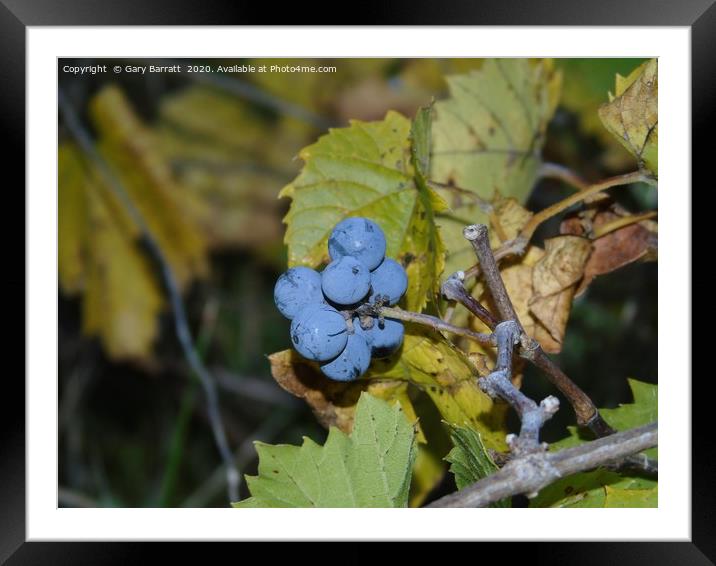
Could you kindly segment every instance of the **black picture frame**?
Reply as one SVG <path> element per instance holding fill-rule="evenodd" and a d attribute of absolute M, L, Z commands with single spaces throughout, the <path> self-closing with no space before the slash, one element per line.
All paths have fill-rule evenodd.
<path fill-rule="evenodd" d="M 351 24 L 470 25 L 659 26 L 690 26 L 692 50 L 692 117 L 693 185 L 703 180 L 704 190 L 711 189 L 713 175 L 708 175 L 712 143 L 709 136 L 716 100 L 716 5 L 713 0 L 593 0 L 587 1 L 565 0 L 486 0 L 464 3 L 415 1 L 361 3 Z M 308 11 L 305 4 L 281 4 L 281 8 L 254 2 L 206 2 L 171 0 L 135 0 L 92 2 L 77 0 L 0 0 L 0 121 L 6 145 L 3 155 L 6 190 L 3 195 L 8 219 L 25 218 L 16 211 L 25 209 L 24 193 L 18 188 L 25 185 L 25 42 L 27 26 L 100 25 L 247 25 L 259 22 L 277 24 L 293 23 L 320 13 L 334 17 L 330 24 L 338 24 L 336 7 L 314 3 Z M 0 561 L 9 564 L 123 564 L 143 561 L 149 545 L 142 543 L 111 543 L 25 542 L 25 423 L 24 386 L 17 373 L 8 369 L 11 358 L 19 359 L 25 334 L 7 322 L 6 359 L 0 425 L 3 436 L 0 453 Z M 572 543 L 511 545 L 508 556 L 523 552 L 537 562 L 592 564 L 713 564 L 716 560 L 715 489 L 716 467 L 711 430 L 707 379 L 693 379 L 692 440 L 692 538 L 690 543 Z M 24 252 L 16 242 L 19 228 L 5 221 L 5 249 L 19 256 L 9 265 L 4 278 L 6 293 L 25 297 Z M 178 549 L 185 561 L 194 555 L 206 559 L 206 550 L 161 544 L 165 561 Z M 362 548 L 351 555 L 353 562 L 367 560 L 376 551 Z M 684 374 L 664 378 L 686 380 L 691 378 L 690 360 L 684 360 Z M 690 198 L 690 187 L 671 188 Z M 8 203 L 10 197 L 19 202 Z"/>

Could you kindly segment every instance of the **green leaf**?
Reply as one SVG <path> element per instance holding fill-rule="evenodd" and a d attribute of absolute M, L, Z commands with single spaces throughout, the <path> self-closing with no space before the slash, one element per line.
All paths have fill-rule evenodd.
<path fill-rule="evenodd" d="M 607 485 L 605 488 L 605 502 L 604 507 L 615 508 L 654 508 L 658 507 L 658 488 L 656 485 L 651 489 L 621 489 Z"/>
<path fill-rule="evenodd" d="M 636 475 L 627 475 L 601 469 L 590 472 L 576 474 L 562 479 L 542 490 L 538 496 L 530 502 L 530 507 L 657 507 L 658 484 L 656 480 Z M 634 403 L 624 404 L 614 409 L 599 409 L 602 415 L 616 430 L 626 430 L 645 425 L 658 420 L 657 404 L 658 398 L 658 386 L 631 379 L 628 379 L 634 398 Z M 582 444 L 585 440 L 580 436 L 577 427 L 568 427 L 570 435 L 550 446 L 551 452 Z M 649 457 L 658 457 L 657 447 L 644 452 Z"/>
<path fill-rule="evenodd" d="M 658 385 L 638 381 L 634 379 L 627 379 L 634 398 L 633 403 L 623 404 L 614 409 L 599 409 L 602 415 L 616 430 L 626 430 L 651 423 L 658 420 Z M 647 454 L 656 456 L 657 448 L 647 451 Z"/>
<path fill-rule="evenodd" d="M 498 194 L 524 202 L 536 181 L 547 127 L 558 102 L 561 85 L 561 74 L 555 71 L 551 60 L 532 61 L 525 59 L 487 59 L 480 69 L 464 74 L 447 77 L 450 97 L 435 104 L 431 174 L 434 181 L 458 187 L 469 192 L 444 189 L 438 191 L 449 204 L 451 210 L 437 217 L 448 251 L 446 273 L 451 273 L 475 263 L 472 250 L 461 234 L 465 225 L 487 221 L 487 216 L 470 193 L 488 202 Z"/>
<path fill-rule="evenodd" d="M 413 160 L 413 164 L 416 171 L 416 178 L 423 182 L 429 177 L 430 171 L 430 150 L 432 126 L 432 105 L 419 109 L 412 124 L 411 131 L 411 152 Z"/>
<path fill-rule="evenodd" d="M 561 479 L 542 490 L 537 497 L 530 501 L 530 507 L 584 507 L 591 508 L 614 507 L 656 507 L 658 503 L 658 486 L 656 481 L 651 479 L 623 477 L 615 472 L 600 469 L 592 471 L 576 474 Z"/>
<path fill-rule="evenodd" d="M 246 477 L 252 498 L 232 504 L 236 508 L 249 507 L 407 507 L 412 466 L 415 460 L 416 449 L 414 425 L 408 422 L 399 405 L 392 406 L 364 392 L 358 401 L 353 429 L 350 436 L 331 426 L 325 445 L 321 446 L 306 437 L 302 446 L 256 444 L 259 460 L 258 476 Z"/>
<path fill-rule="evenodd" d="M 403 304 L 410 310 L 420 310 L 437 293 L 439 276 L 443 266 L 443 245 L 434 224 L 434 214 L 446 207 L 437 194 L 422 183 L 416 183 L 411 146 L 411 121 L 396 112 L 389 112 L 384 120 L 375 122 L 352 121 L 350 127 L 333 129 L 314 144 L 303 149 L 300 153 L 304 166 L 298 177 L 281 191 L 280 196 L 292 198 L 291 208 L 283 221 L 287 224 L 285 242 L 288 246 L 289 265 L 307 265 L 316 267 L 328 260 L 327 240 L 333 227 L 346 217 L 363 216 L 374 220 L 385 232 L 387 243 L 387 255 L 402 263 L 408 275 L 409 285 Z M 412 135 L 421 145 L 429 128 L 425 116 L 421 114 L 421 123 Z"/>
<path fill-rule="evenodd" d="M 629 378 L 628 382 L 634 399 L 633 403 L 622 404 L 616 409 L 600 409 L 600 413 L 611 426 L 618 430 L 625 430 L 649 424 L 658 420 L 658 385 L 642 382 Z M 580 444 L 585 441 L 580 435 L 580 431 L 574 426 L 567 427 L 571 435 L 551 445 L 551 449 L 556 450 Z M 655 447 L 644 452 L 650 457 L 658 457 L 658 449 Z"/>
<path fill-rule="evenodd" d="M 610 102 L 603 104 L 599 110 L 599 117 L 604 125 L 622 144 L 631 153 L 636 157 L 640 168 L 645 168 L 658 175 L 658 67 L 656 59 L 651 59 L 640 66 L 625 78 L 617 75 L 615 96 L 610 95 Z"/>
<path fill-rule="evenodd" d="M 450 470 L 454 475 L 458 491 L 490 475 L 499 469 L 490 456 L 482 441 L 479 433 L 472 429 L 450 425 L 450 435 L 454 446 L 445 459 L 451 463 Z M 504 499 L 491 505 L 493 507 L 511 507 L 510 499 Z"/>

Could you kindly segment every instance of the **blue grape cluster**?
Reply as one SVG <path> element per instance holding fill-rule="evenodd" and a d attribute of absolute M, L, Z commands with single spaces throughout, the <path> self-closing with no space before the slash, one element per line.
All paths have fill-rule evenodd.
<path fill-rule="evenodd" d="M 408 282 L 406 272 L 398 262 L 385 257 L 386 243 L 384 233 L 376 223 L 366 218 L 354 217 L 343 220 L 335 226 L 328 241 L 328 250 L 331 261 L 321 273 L 307 267 L 293 267 L 279 277 L 274 289 L 274 300 L 279 311 L 291 321 L 290 334 L 294 349 L 305 358 L 318 362 L 324 375 L 336 381 L 353 381 L 367 371 L 372 357 L 386 357 L 399 348 L 403 341 L 404 329 L 401 322 L 366 315 L 358 316 L 354 311 L 363 303 L 395 305 L 406 291 Z"/>

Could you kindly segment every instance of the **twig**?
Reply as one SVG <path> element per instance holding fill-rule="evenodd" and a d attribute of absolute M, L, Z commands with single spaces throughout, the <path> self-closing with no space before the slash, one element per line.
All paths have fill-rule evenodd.
<path fill-rule="evenodd" d="M 575 187 L 580 190 L 584 190 L 589 187 L 589 183 L 583 179 L 575 172 L 563 165 L 549 162 L 544 162 L 540 167 L 537 174 L 538 178 L 549 178 L 558 179 L 564 182 L 568 185 Z"/>
<path fill-rule="evenodd" d="M 539 405 L 514 386 L 511 379 L 512 375 L 512 356 L 514 347 L 519 341 L 521 332 L 519 327 L 513 320 L 498 323 L 494 332 L 498 349 L 497 358 L 494 370 L 487 376 L 478 380 L 478 384 L 483 391 L 492 397 L 500 397 L 508 402 L 518 414 L 521 424 L 519 436 L 508 435 L 508 443 L 511 453 L 517 456 L 546 449 L 546 445 L 542 446 L 539 442 L 539 432 L 545 422 L 555 414 L 559 407 L 559 400 L 553 396 L 548 396 Z"/>
<path fill-rule="evenodd" d="M 571 448 L 552 453 L 546 452 L 533 452 L 509 461 L 501 470 L 460 491 L 441 498 L 432 503 L 427 507 L 484 507 L 503 498 L 518 494 L 534 496 L 542 489 L 560 478 L 579 472 L 590 470 L 619 460 L 657 445 L 658 439 L 657 422 L 645 426 L 621 432 Z"/>
<path fill-rule="evenodd" d="M 598 239 L 614 231 L 625 227 L 634 224 L 657 217 L 658 213 L 657 211 L 649 211 L 644 213 L 621 217 L 598 227 L 594 229 L 592 236 L 593 239 Z"/>
<path fill-rule="evenodd" d="M 520 330 L 520 355 L 535 364 L 545 372 L 552 383 L 567 397 L 577 416 L 577 423 L 581 426 L 587 426 L 599 437 L 614 431 L 602 418 L 593 402 L 544 352 L 538 342 L 527 335 L 515 311 L 506 289 L 490 245 L 487 226 L 481 224 L 468 226 L 464 230 L 464 235 L 472 244 L 483 272 L 483 276 L 494 301 L 501 319 L 514 321 Z"/>
<path fill-rule="evenodd" d="M 494 252 L 494 256 L 498 260 L 511 255 L 521 255 L 525 250 L 535 231 L 542 223 L 572 206 L 585 200 L 589 197 L 611 187 L 625 185 L 637 182 L 642 182 L 655 185 L 655 179 L 641 172 L 633 172 L 627 174 L 611 177 L 588 186 L 583 189 L 548 207 L 533 215 L 514 239 L 504 243 Z M 465 271 L 465 279 L 469 279 L 480 274 L 480 263 L 474 265 Z"/>
<path fill-rule="evenodd" d="M 229 500 L 234 501 L 238 500 L 238 490 L 240 475 L 236 467 L 229 447 L 221 417 L 215 385 L 211 376 L 199 358 L 189 327 L 185 310 L 177 282 L 170 266 L 142 215 L 134 205 L 123 186 L 112 172 L 109 166 L 97 150 L 89 134 L 82 125 L 74 109 L 61 88 L 58 93 L 59 108 L 66 126 L 85 154 L 94 164 L 114 194 L 123 205 L 139 231 L 146 249 L 158 266 L 174 313 L 175 331 L 185 357 L 201 384 L 207 400 L 207 409 L 215 442 L 225 467 L 226 472 Z"/>
<path fill-rule="evenodd" d="M 548 207 L 533 215 L 520 232 L 520 238 L 529 241 L 537 228 L 541 223 L 572 206 L 583 201 L 590 196 L 598 193 L 605 189 L 616 186 L 621 186 L 638 182 L 643 182 L 653 184 L 655 180 L 641 172 L 633 172 L 627 174 L 615 176 L 593 184 L 586 188 L 569 196 L 553 205 Z"/>
<path fill-rule="evenodd" d="M 490 329 L 494 329 L 498 322 L 496 318 L 468 292 L 463 283 L 464 277 L 464 272 L 457 272 L 449 277 L 443 284 L 441 288 L 442 295 L 448 300 L 458 302 L 464 306 Z"/>
<path fill-rule="evenodd" d="M 524 335 L 524 330 L 517 316 L 506 289 L 490 245 L 487 226 L 483 224 L 469 225 L 463 231 L 463 235 L 471 244 L 477 256 L 486 283 L 491 293 L 499 315 L 503 321 L 512 320 L 518 325 L 520 331 Z"/>
<path fill-rule="evenodd" d="M 586 393 L 574 383 L 542 349 L 538 344 L 536 349 L 521 352 L 521 355 L 543 371 L 550 381 L 554 385 L 566 396 L 574 410 L 577 417 L 577 425 L 589 428 L 598 438 L 612 433 L 615 431 L 601 416 L 596 406 Z"/>
<path fill-rule="evenodd" d="M 391 307 L 375 306 L 369 304 L 365 304 L 358 309 L 359 314 L 373 314 L 387 318 L 424 325 L 439 331 L 443 331 L 466 337 L 479 343 L 484 344 L 494 345 L 494 339 L 492 334 L 480 333 L 476 332 L 448 323 L 437 317 Z"/>

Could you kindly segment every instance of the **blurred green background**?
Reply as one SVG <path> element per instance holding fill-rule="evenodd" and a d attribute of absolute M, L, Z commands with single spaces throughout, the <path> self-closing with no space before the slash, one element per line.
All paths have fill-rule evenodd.
<path fill-rule="evenodd" d="M 64 66 L 171 65 L 179 61 L 62 59 L 57 63 L 60 86 L 85 127 L 159 237 L 182 285 L 190 324 L 203 360 L 216 379 L 228 439 L 242 473 L 256 473 L 254 441 L 298 444 L 304 435 L 322 443 L 326 435 L 305 404 L 280 389 L 270 375 L 266 355 L 289 347 L 288 324 L 273 306 L 273 283 L 286 266 L 281 219 L 290 204 L 276 195 L 300 170 L 297 153 L 332 126 L 346 125 L 349 119 L 378 120 L 391 108 L 411 117 L 418 107 L 445 95 L 444 75 L 480 67 L 480 59 L 181 60 L 196 66 L 292 64 L 336 66 L 333 73 L 106 73 L 78 75 L 62 71 Z M 211 433 L 201 388 L 191 376 L 176 339 L 166 300 L 149 264 L 131 242 L 136 236 L 91 164 L 82 158 L 60 117 L 59 226 L 59 506 L 226 506 L 224 476 Z M 638 263 L 597 279 L 575 303 L 559 363 L 601 408 L 631 401 L 626 378 L 657 382 L 657 265 Z M 551 124 L 544 153 L 545 160 L 566 165 L 590 181 L 635 169 L 633 159 L 602 127 L 595 111 L 613 87 L 615 73 L 627 74 L 642 61 L 634 59 L 567 59 L 556 61 L 564 73 L 562 102 Z M 656 208 L 656 191 L 639 185 L 613 191 L 615 200 L 633 212 Z M 543 180 L 527 202 L 529 210 L 538 210 L 573 192 L 556 180 Z M 529 368 L 522 385 L 527 394 L 537 398 L 554 393 L 546 381 Z M 545 440 L 560 439 L 573 416 L 564 409 L 544 429 Z M 536 240 L 558 233 L 558 221 L 543 225 Z M 439 490 L 454 490 L 448 477 Z"/>

